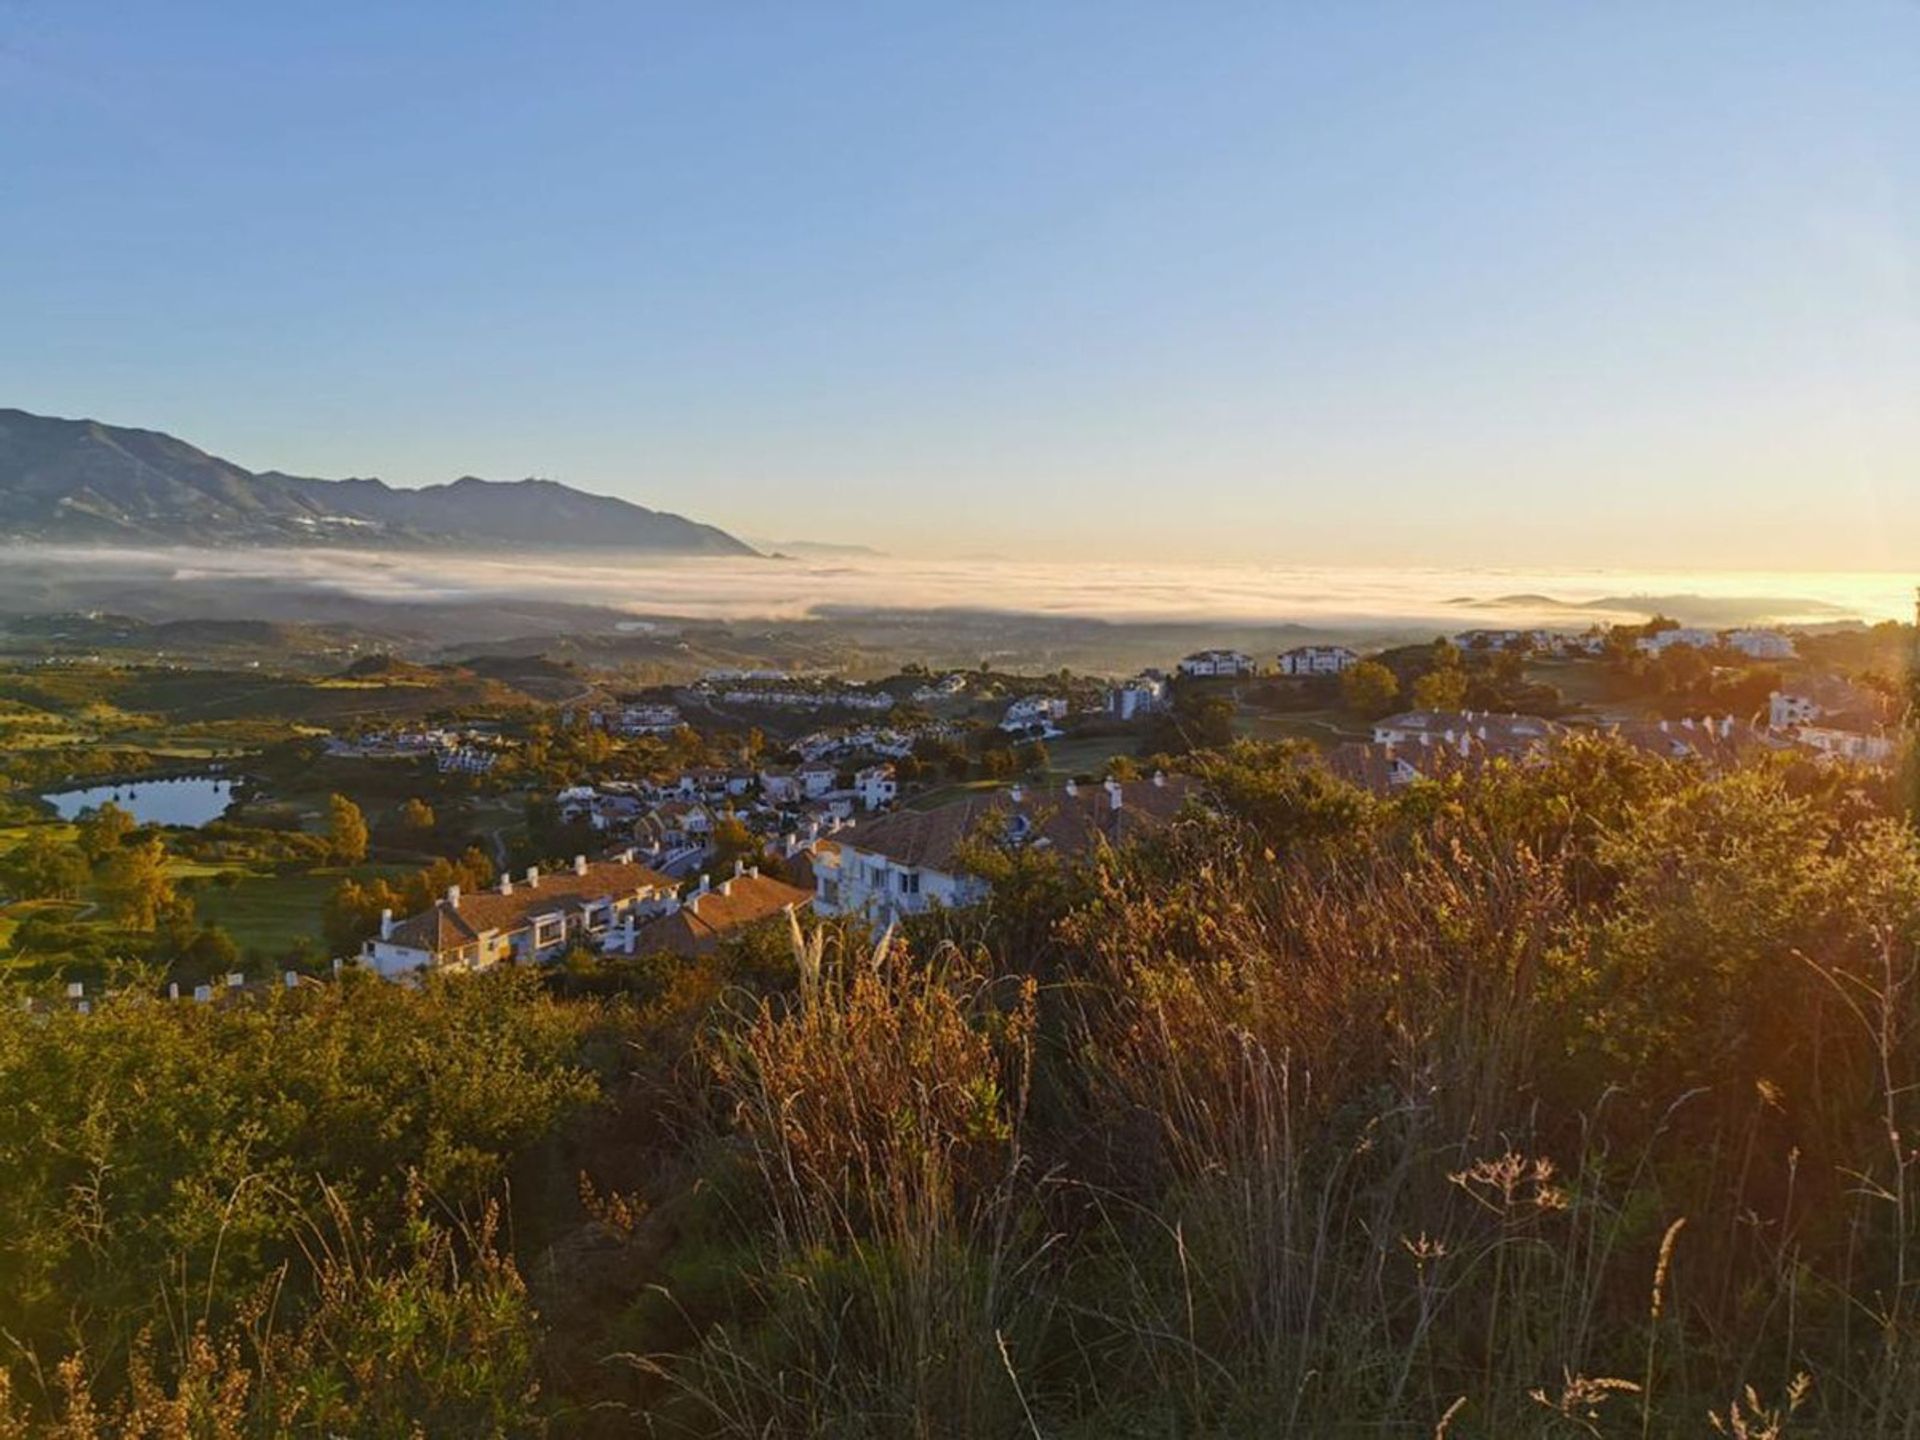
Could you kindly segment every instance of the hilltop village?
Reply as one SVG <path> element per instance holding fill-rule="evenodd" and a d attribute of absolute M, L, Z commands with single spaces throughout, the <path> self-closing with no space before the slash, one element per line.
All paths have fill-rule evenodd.
<path fill-rule="evenodd" d="M 1327 642 L 1264 655 L 1208 648 L 1130 676 L 905 667 L 862 681 L 825 669 L 714 666 L 683 682 L 625 688 L 591 671 L 539 661 L 432 667 L 365 655 L 335 674 L 286 674 L 254 659 L 241 682 L 219 666 L 44 649 L 0 674 L 10 806 L 0 836 L 0 956 L 56 999 L 83 1004 L 129 956 L 159 967 L 171 993 L 211 998 L 363 968 L 391 980 L 525 962 L 570 973 L 711 950 L 737 935 L 807 915 L 852 917 L 876 926 L 985 899 L 994 853 L 1034 852 L 1071 864 L 1214 807 L 1210 770 L 1225 757 L 1311 770 L 1384 804 L 1424 786 L 1470 785 L 1491 766 L 1525 766 L 1585 736 L 1716 771 L 1768 756 L 1793 765 L 1848 766 L 1890 785 L 1906 717 L 1904 627 L 1709 630 L 1660 621 L 1579 631 L 1483 629 L 1371 652 Z M 218 783 L 223 804 L 189 823 L 141 811 L 144 800 Z"/>

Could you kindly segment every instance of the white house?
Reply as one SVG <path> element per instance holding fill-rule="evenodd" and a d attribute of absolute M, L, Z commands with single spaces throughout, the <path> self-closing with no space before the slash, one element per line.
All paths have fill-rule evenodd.
<path fill-rule="evenodd" d="M 898 794 L 898 783 L 895 768 L 891 763 L 885 763 L 864 767 L 857 772 L 855 778 L 855 791 L 863 808 L 870 812 L 885 809 L 893 804 Z"/>
<path fill-rule="evenodd" d="M 937 681 L 921 686 L 913 692 L 913 698 L 916 702 L 924 704 L 949 700 L 964 694 L 968 684 L 966 675 L 960 672 L 951 672 Z"/>
<path fill-rule="evenodd" d="M 810 761 L 799 766 L 795 772 L 805 799 L 819 799 L 834 789 L 838 773 L 835 765 L 822 761 Z"/>
<path fill-rule="evenodd" d="M 1792 689 L 1772 692 L 1769 701 L 1769 728 L 1785 733 L 1827 755 L 1879 766 L 1891 762 L 1897 751 L 1897 743 L 1889 728 L 1895 708 L 1890 698 L 1855 685 L 1837 676 L 1815 675 L 1795 681 Z"/>
<path fill-rule="evenodd" d="M 1113 687 L 1106 692 L 1104 707 L 1108 714 L 1122 721 L 1131 721 L 1143 715 L 1154 713 L 1164 708 L 1166 701 L 1166 682 L 1161 678 L 1140 676 Z"/>
<path fill-rule="evenodd" d="M 1281 654 L 1278 658 L 1280 674 L 1294 677 L 1338 675 L 1358 664 L 1361 657 L 1353 650 L 1344 646 L 1298 646 Z"/>
<path fill-rule="evenodd" d="M 1404 746 L 1440 743 L 1458 747 L 1489 749 L 1497 753 L 1515 754 L 1528 752 L 1549 744 L 1564 728 L 1539 716 L 1499 715 L 1483 711 L 1466 710 L 1457 712 L 1409 711 L 1378 720 L 1371 733 L 1374 744 Z"/>
<path fill-rule="evenodd" d="M 1462 650 L 1493 651 L 1512 650 L 1545 650 L 1551 647 L 1553 639 L 1552 633 L 1544 629 L 1491 629 L 1483 628 L 1461 632 L 1453 637 L 1453 643 Z"/>
<path fill-rule="evenodd" d="M 1888 732 L 1845 729 L 1823 724 L 1803 725 L 1795 732 L 1796 738 L 1827 756 L 1873 766 L 1886 766 L 1894 760 L 1898 747 L 1896 739 Z"/>
<path fill-rule="evenodd" d="M 658 735 L 671 733 L 682 724 L 682 715 L 677 706 L 670 704 L 637 704 L 627 706 L 614 718 L 610 728 L 623 735 Z"/>
<path fill-rule="evenodd" d="M 1719 642 L 1719 635 L 1713 631 L 1699 628 L 1681 627 L 1642 637 L 1635 642 L 1637 649 L 1644 653 L 1656 655 L 1675 645 L 1685 645 L 1702 650 L 1713 649 Z"/>
<path fill-rule="evenodd" d="M 1774 660 L 1795 658 L 1797 652 L 1794 639 L 1778 630 L 1748 628 L 1729 630 L 1724 637 L 1725 645 L 1750 658 Z"/>
<path fill-rule="evenodd" d="M 378 936 L 366 942 L 360 958 L 383 976 L 390 978 L 426 969 L 481 970 L 503 962 L 551 961 L 574 943 L 598 943 L 616 928 L 663 913 L 674 886 L 668 878 L 636 862 L 630 850 L 616 859 L 592 864 L 577 855 L 570 870 L 544 876 L 531 867 L 519 882 L 506 875 L 486 891 L 465 894 L 455 885 L 431 909 L 397 922 L 390 911 L 383 912 Z"/>
<path fill-rule="evenodd" d="M 902 811 L 837 832 L 835 845 L 818 847 L 813 858 L 816 910 L 828 914 L 862 914 L 877 922 L 938 907 L 957 908 L 985 899 L 989 886 L 964 868 L 958 854 L 969 841 L 1048 848 L 1064 856 L 1081 856 L 1100 844 L 1118 844 L 1169 823 L 1192 792 L 1188 778 L 1157 775 L 1151 780 L 1078 787 L 1070 783 L 1061 791 L 1036 792 L 1017 786 L 1002 794 L 974 797 L 924 812 Z"/>
<path fill-rule="evenodd" d="M 1225 649 L 1210 649 L 1191 654 L 1180 660 L 1177 667 L 1182 675 L 1197 678 L 1230 677 L 1249 676 L 1255 673 L 1255 664 L 1251 657 L 1241 652 Z"/>
<path fill-rule="evenodd" d="M 1010 732 L 1026 731 L 1038 727 L 1050 735 L 1056 733 L 1053 722 L 1066 716 L 1068 709 L 1067 700 L 1058 697 L 1035 695 L 1017 700 L 1010 705 L 999 725 L 1000 729 Z"/>
<path fill-rule="evenodd" d="M 761 770 L 759 778 L 763 797 L 771 804 L 797 804 L 803 797 L 803 784 L 796 772 L 787 768 L 769 767 Z"/>

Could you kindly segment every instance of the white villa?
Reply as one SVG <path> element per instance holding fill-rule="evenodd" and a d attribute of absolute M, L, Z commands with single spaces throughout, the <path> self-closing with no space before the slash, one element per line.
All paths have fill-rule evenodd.
<path fill-rule="evenodd" d="M 1464 741 L 1478 741 L 1484 746 L 1507 753 L 1524 752 L 1543 746 L 1563 732 L 1563 726 L 1539 717 L 1519 715 L 1500 715 L 1468 710 L 1457 712 L 1412 711 L 1390 716 L 1375 723 L 1371 736 L 1374 744 L 1402 746 L 1440 743 L 1456 745 Z"/>
<path fill-rule="evenodd" d="M 1255 664 L 1251 657 L 1241 652 L 1225 649 L 1210 649 L 1191 654 L 1179 660 L 1177 668 L 1181 674 L 1195 678 L 1232 677 L 1249 676 L 1255 673 Z"/>
<path fill-rule="evenodd" d="M 1294 677 L 1338 675 L 1358 664 L 1361 657 L 1349 647 L 1336 645 L 1296 647 L 1279 655 L 1278 660 L 1280 674 Z"/>
<path fill-rule="evenodd" d="M 1724 644 L 1751 659 L 1793 659 L 1797 653 L 1795 642 L 1791 637 L 1777 630 L 1748 628 L 1729 630 L 1724 637 Z"/>
<path fill-rule="evenodd" d="M 824 797 L 835 788 L 839 772 L 833 764 L 822 761 L 809 761 L 798 766 L 794 774 L 801 788 L 802 798 L 810 800 Z"/>
<path fill-rule="evenodd" d="M 871 812 L 889 808 L 898 797 L 898 783 L 895 767 L 889 762 L 861 768 L 855 775 L 855 791 L 863 809 Z"/>
<path fill-rule="evenodd" d="M 803 797 L 803 785 L 797 773 L 789 768 L 770 767 L 761 769 L 759 777 L 763 799 L 772 804 L 798 804 Z"/>
<path fill-rule="evenodd" d="M 1552 633 L 1544 629 L 1491 629 L 1483 628 L 1461 632 L 1453 637 L 1453 643 L 1462 650 L 1508 650 L 1525 649 L 1546 650 L 1552 647 L 1554 640 Z"/>
<path fill-rule="evenodd" d="M 1066 716 L 1069 702 L 1059 697 L 1036 695 L 1016 700 L 1008 708 L 999 724 L 1000 729 L 1010 732 L 1029 730 L 1038 727 L 1051 734 L 1055 732 L 1053 722 Z"/>
<path fill-rule="evenodd" d="M 1070 782 L 1060 791 L 1035 792 L 1016 785 L 1006 793 L 972 798 L 924 812 L 900 811 L 868 824 L 838 831 L 833 843 L 821 845 L 814 854 L 815 910 L 825 914 L 860 914 L 881 922 L 938 907 L 957 908 L 979 902 L 988 893 L 985 882 L 966 872 L 956 857 L 964 843 L 978 836 L 1013 845 L 1047 847 L 1063 855 L 1078 856 L 1101 844 L 1116 844 L 1170 823 L 1193 790 L 1187 777 L 1155 776 L 1152 780 L 1079 786 Z"/>
<path fill-rule="evenodd" d="M 1165 708 L 1167 689 L 1164 679 L 1143 675 L 1115 686 L 1106 692 L 1104 707 L 1108 714 L 1122 721 L 1130 721 L 1146 714 L 1154 713 Z"/>
<path fill-rule="evenodd" d="M 1680 627 L 1641 637 L 1635 643 L 1637 649 L 1643 653 L 1658 655 L 1674 645 L 1686 645 L 1696 649 L 1704 650 L 1716 648 L 1720 638 L 1717 632 L 1705 629 L 1689 627 Z"/>

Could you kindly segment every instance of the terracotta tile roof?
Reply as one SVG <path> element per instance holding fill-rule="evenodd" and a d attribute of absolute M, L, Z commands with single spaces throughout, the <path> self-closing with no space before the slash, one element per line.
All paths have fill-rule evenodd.
<path fill-rule="evenodd" d="M 841 848 L 881 855 L 901 866 L 946 870 L 953 866 L 955 849 L 983 824 L 1008 825 L 1018 815 L 1029 825 L 1028 843 L 1046 842 L 1061 853 L 1078 855 L 1100 843 L 1117 844 L 1168 824 L 1197 789 L 1189 776 L 1168 776 L 1163 782 L 1137 781 L 1121 785 L 1121 807 L 1114 809 L 1104 784 L 1083 785 L 1071 796 L 1064 790 L 1026 791 L 1017 803 L 1007 791 L 984 793 L 924 812 L 901 811 L 839 833 Z"/>
<path fill-rule="evenodd" d="M 1684 720 L 1644 720 L 1613 723 L 1602 731 L 1649 753 L 1665 758 L 1698 760 L 1710 766 L 1733 765 L 1753 752 L 1791 750 L 1799 748 L 1793 740 L 1771 733 L 1746 722 L 1708 719 Z"/>
<path fill-rule="evenodd" d="M 745 928 L 783 914 L 788 908 L 810 905 L 812 893 L 765 874 L 734 876 L 723 889 L 715 888 L 640 929 L 636 938 L 636 950 L 641 953 L 664 951 L 691 956 L 712 950 L 725 938 Z"/>
<path fill-rule="evenodd" d="M 403 920 L 395 926 L 388 943 L 405 948 L 437 953 L 472 943 L 488 931 L 513 931 L 529 924 L 535 916 L 584 908 L 590 902 L 628 896 L 644 888 L 670 889 L 675 882 L 644 865 L 621 861 L 605 861 L 589 864 L 584 875 L 569 869 L 541 875 L 536 887 L 515 880 L 510 894 L 500 894 L 497 888 L 462 895 L 456 907 L 441 899 L 429 910 Z"/>

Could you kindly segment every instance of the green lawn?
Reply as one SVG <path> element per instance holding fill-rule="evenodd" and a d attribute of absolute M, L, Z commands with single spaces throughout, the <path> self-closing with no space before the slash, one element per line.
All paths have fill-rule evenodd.
<path fill-rule="evenodd" d="M 1236 712 L 1235 731 L 1240 737 L 1259 740 L 1304 739 L 1327 748 L 1347 741 L 1368 739 L 1372 728 L 1365 722 L 1344 711 L 1332 709 L 1292 712 L 1283 712 L 1247 708 Z"/>
<path fill-rule="evenodd" d="M 233 887 L 201 886 L 193 892 L 200 921 L 226 929 L 243 951 L 259 950 L 271 955 L 282 953 L 305 937 L 319 944 L 323 903 L 341 879 L 350 875 L 359 878 L 403 873 L 405 867 L 369 865 L 347 869 L 328 867 L 292 877 L 250 873 Z"/>
<path fill-rule="evenodd" d="M 1047 742 L 1049 775 L 1061 779 L 1081 775 L 1101 776 L 1109 759 L 1117 755 L 1136 757 L 1140 742 L 1140 735 L 1124 733 L 1104 736 L 1069 737 Z"/>

